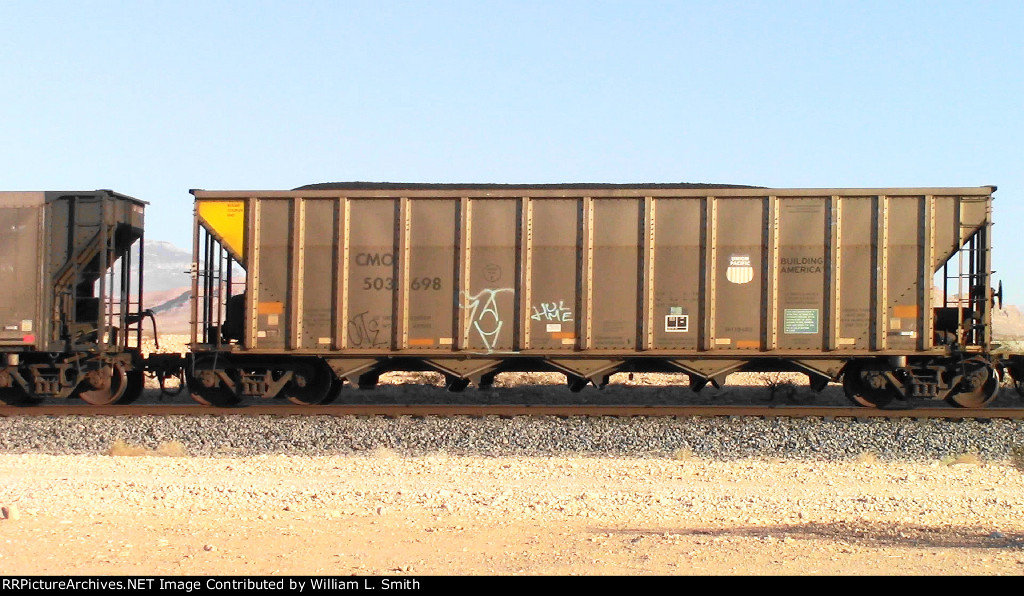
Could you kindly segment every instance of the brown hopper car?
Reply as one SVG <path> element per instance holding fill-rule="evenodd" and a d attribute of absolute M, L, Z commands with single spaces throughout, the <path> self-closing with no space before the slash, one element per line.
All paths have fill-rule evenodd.
<path fill-rule="evenodd" d="M 991 283 L 990 242 L 992 188 L 777 189 L 705 185 L 457 185 L 344 183 L 312 186 L 290 191 L 195 191 L 194 273 L 192 351 L 185 375 L 196 400 L 225 405 L 248 397 L 287 398 L 298 403 L 320 403 L 346 382 L 368 388 L 384 371 L 433 369 L 444 374 L 451 389 L 488 385 L 502 371 L 557 371 L 565 374 L 571 389 L 604 385 L 613 372 L 685 372 L 694 388 L 723 383 L 727 374 L 742 370 L 805 372 L 815 388 L 841 379 L 850 398 L 865 406 L 882 406 L 895 399 L 943 399 L 960 406 L 983 406 L 997 395 L 999 363 L 991 356 Z"/>
<path fill-rule="evenodd" d="M 141 339 L 142 241 L 144 230 L 144 202 L 109 190 L 81 192 L 0 192 L 0 390 L 0 402 L 24 404 L 50 397 L 78 397 L 92 404 L 132 401 L 143 391 L 143 363 L 138 350 Z"/>

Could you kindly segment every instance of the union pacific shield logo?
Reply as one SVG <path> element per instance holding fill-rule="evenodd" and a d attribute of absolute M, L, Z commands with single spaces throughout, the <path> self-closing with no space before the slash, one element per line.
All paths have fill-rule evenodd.
<path fill-rule="evenodd" d="M 754 271 L 750 261 L 750 255 L 730 255 L 730 261 L 726 273 L 726 278 L 731 282 L 737 284 L 744 284 L 749 282 L 753 279 Z"/>

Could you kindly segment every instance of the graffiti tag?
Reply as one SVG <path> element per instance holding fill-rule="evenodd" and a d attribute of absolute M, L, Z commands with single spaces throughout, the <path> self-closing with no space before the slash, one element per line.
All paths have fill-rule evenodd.
<path fill-rule="evenodd" d="M 497 295 L 504 293 L 514 293 L 513 288 L 507 288 L 493 289 L 489 288 L 482 290 L 476 294 L 471 296 L 468 292 L 464 292 L 464 304 L 459 306 L 470 311 L 470 323 L 476 331 L 488 353 L 493 351 L 504 323 L 501 317 L 497 302 Z"/>
<path fill-rule="evenodd" d="M 571 308 L 565 306 L 563 301 L 556 302 L 547 302 L 541 303 L 532 307 L 533 312 L 531 319 L 539 321 L 546 321 L 569 322 L 573 321 L 573 313 Z"/>
<path fill-rule="evenodd" d="M 349 344 L 353 347 L 357 347 L 374 348 L 386 346 L 387 342 L 380 338 L 380 325 L 376 318 L 367 318 L 368 311 L 357 314 L 348 321 Z"/>

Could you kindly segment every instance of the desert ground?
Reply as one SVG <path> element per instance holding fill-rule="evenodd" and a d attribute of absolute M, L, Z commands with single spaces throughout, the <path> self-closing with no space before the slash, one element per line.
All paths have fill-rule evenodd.
<path fill-rule="evenodd" d="M 909 463 L 881 462 L 869 455 L 846 462 L 698 459 L 683 453 L 670 458 L 404 456 L 384 450 L 357 456 L 188 457 L 171 445 L 148 451 L 117 444 L 106 454 L 86 456 L 0 454 L 0 499 L 7 517 L 0 521 L 0 562 L 5 575 L 365 575 L 407 577 L 439 575 L 946 575 L 1018 575 L 1024 572 L 1024 474 L 1010 462 L 984 462 L 977 459 Z"/>

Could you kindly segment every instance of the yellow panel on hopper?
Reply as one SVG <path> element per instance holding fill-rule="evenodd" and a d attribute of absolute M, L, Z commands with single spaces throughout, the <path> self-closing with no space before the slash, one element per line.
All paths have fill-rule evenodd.
<path fill-rule="evenodd" d="M 199 217 L 206 226 L 224 245 L 236 260 L 243 261 L 244 247 L 245 214 L 244 201 L 206 201 L 198 200 L 197 207 Z"/>

